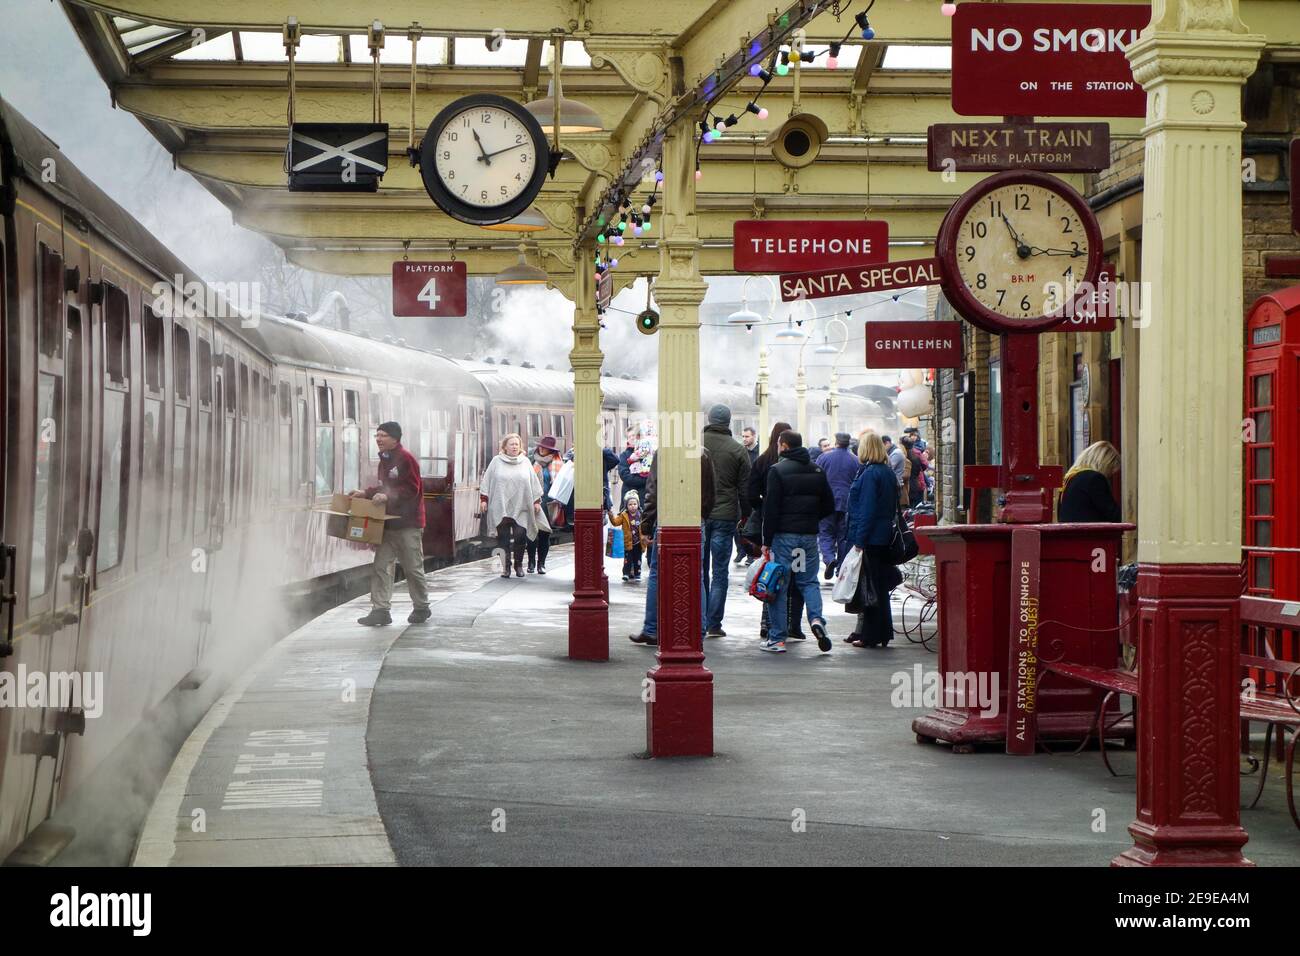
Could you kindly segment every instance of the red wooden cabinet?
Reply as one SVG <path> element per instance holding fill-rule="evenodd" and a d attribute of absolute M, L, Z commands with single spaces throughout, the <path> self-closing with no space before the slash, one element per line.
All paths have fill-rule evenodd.
<path fill-rule="evenodd" d="M 1246 322 L 1245 389 L 1243 436 L 1245 440 L 1243 538 L 1247 551 L 1247 593 L 1282 599 L 1300 599 L 1300 515 L 1300 285 L 1263 296 L 1252 305 Z"/>

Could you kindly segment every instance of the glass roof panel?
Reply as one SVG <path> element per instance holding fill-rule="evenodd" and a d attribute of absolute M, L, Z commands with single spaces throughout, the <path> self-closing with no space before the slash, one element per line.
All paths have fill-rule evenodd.
<path fill-rule="evenodd" d="M 411 42 L 404 34 L 399 34 L 397 28 L 392 28 L 386 37 L 384 46 L 380 52 L 380 62 L 386 64 L 409 64 L 411 55 Z M 446 64 L 448 40 L 442 37 L 420 37 L 417 49 L 417 63 L 427 65 Z M 353 63 L 368 63 L 371 59 L 366 34 L 350 35 L 351 56 Z"/>
<path fill-rule="evenodd" d="M 326 63 L 343 63 L 341 37 L 337 35 L 311 35 L 303 34 L 295 58 L 299 62 Z"/>
<path fill-rule="evenodd" d="M 226 33 L 216 38 L 194 46 L 175 55 L 172 59 L 179 60 L 224 61 L 233 61 L 235 57 L 233 33 Z"/>
<path fill-rule="evenodd" d="M 887 48 L 882 64 L 882 69 L 917 70 L 951 70 L 951 46 L 907 45 L 890 44 Z"/>
<path fill-rule="evenodd" d="M 241 31 L 240 37 L 244 60 L 254 62 L 283 62 L 287 61 L 281 34 L 277 33 L 249 31 Z"/>
<path fill-rule="evenodd" d="M 495 42 L 498 48 L 494 51 L 489 49 L 488 42 L 497 38 L 459 37 L 455 39 L 455 63 L 461 66 L 484 66 L 521 67 L 525 64 L 528 42 L 524 39 L 502 38 Z"/>

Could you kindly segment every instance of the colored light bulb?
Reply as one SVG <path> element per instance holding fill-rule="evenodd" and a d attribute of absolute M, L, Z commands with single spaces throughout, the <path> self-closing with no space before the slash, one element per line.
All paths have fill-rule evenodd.
<path fill-rule="evenodd" d="M 756 77 L 763 71 L 762 65 L 756 62 L 749 67 L 749 75 Z"/>
<path fill-rule="evenodd" d="M 758 114 L 757 114 L 760 120 L 764 120 L 769 116 L 769 111 L 764 107 L 759 109 Z"/>
<path fill-rule="evenodd" d="M 602 233 L 598 233 L 596 240 L 598 244 L 603 244 L 606 240 L 606 236 Z"/>
<path fill-rule="evenodd" d="M 833 70 L 838 68 L 838 57 L 829 54 L 826 61 L 826 67 Z"/>
<path fill-rule="evenodd" d="M 642 206 L 642 213 L 648 215 L 651 211 L 651 206 L 647 203 Z"/>
<path fill-rule="evenodd" d="M 702 171 L 698 167 L 695 171 L 695 178 L 698 183 L 702 178 Z"/>
<path fill-rule="evenodd" d="M 711 129 L 703 134 L 702 141 L 707 144 L 712 143 L 714 138 L 714 133 Z"/>
<path fill-rule="evenodd" d="M 783 63 L 779 63 L 777 66 L 776 71 L 778 75 L 783 76 L 787 75 L 789 72 L 789 66 Z"/>
<path fill-rule="evenodd" d="M 862 38 L 866 40 L 873 40 L 875 36 L 875 30 L 869 26 L 862 30 Z"/>
<path fill-rule="evenodd" d="M 610 268 L 616 268 L 618 265 L 618 259 L 616 258 L 611 259 L 609 264 Z"/>
<path fill-rule="evenodd" d="M 643 229 L 641 225 L 637 225 L 633 227 L 633 232 L 634 236 L 639 237 L 642 235 Z"/>
<path fill-rule="evenodd" d="M 655 176 L 656 183 L 662 183 L 664 179 L 664 175 L 661 170 L 657 170 Z"/>
<path fill-rule="evenodd" d="M 956 3 L 943 3 L 941 6 L 941 14 L 948 17 L 955 15 L 956 9 Z"/>

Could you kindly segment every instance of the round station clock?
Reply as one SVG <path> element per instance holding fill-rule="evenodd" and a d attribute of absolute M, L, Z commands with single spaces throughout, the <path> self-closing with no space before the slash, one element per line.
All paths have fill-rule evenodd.
<path fill-rule="evenodd" d="M 1013 171 L 990 176 L 962 195 L 946 215 L 935 245 L 941 268 L 941 288 L 957 313 L 989 332 L 1035 332 L 1050 329 L 1082 309 L 1098 278 L 1102 262 L 1101 233 L 1089 205 L 1072 187 L 1056 177 L 1037 172 Z"/>
<path fill-rule="evenodd" d="M 539 122 L 522 105 L 497 94 L 479 93 L 460 98 L 443 109 L 432 121 L 419 148 L 419 164 L 425 188 L 438 207 L 457 220 L 476 225 L 492 225 L 505 222 L 524 212 L 538 195 L 548 170 L 549 147 Z"/>

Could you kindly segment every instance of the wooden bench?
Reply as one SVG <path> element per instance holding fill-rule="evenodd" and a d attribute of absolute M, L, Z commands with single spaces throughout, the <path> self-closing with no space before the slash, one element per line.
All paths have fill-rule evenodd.
<path fill-rule="evenodd" d="M 1300 652 L 1300 603 L 1244 595 L 1241 601 L 1242 644 L 1240 662 L 1243 690 L 1239 716 L 1243 726 L 1243 747 L 1252 765 L 1251 772 L 1260 772 L 1259 785 L 1249 807 L 1255 806 L 1263 792 L 1276 727 L 1278 758 L 1285 760 L 1287 804 L 1294 822 L 1300 827 L 1293 791 L 1293 774 L 1300 716 L 1300 661 L 1279 659 L 1278 651 Z M 1116 668 L 1085 666 L 1063 661 L 1044 661 L 1043 672 L 1104 690 L 1094 726 L 1105 768 L 1113 775 L 1118 776 L 1108 760 L 1105 739 L 1122 721 L 1137 715 L 1130 712 L 1107 724 L 1107 709 L 1116 696 L 1125 695 L 1137 700 L 1140 692 L 1138 674 L 1140 654 L 1130 626 L 1136 620 L 1136 594 L 1132 592 L 1121 595 L 1121 618 L 1127 623 L 1119 628 L 1118 647 L 1132 649 L 1128 667 L 1118 659 Z M 1249 754 L 1249 724 L 1266 724 L 1263 763 Z M 1082 751 L 1092 737 L 1088 736 L 1074 753 Z M 1284 741 L 1288 730 L 1292 733 L 1289 742 Z"/>

